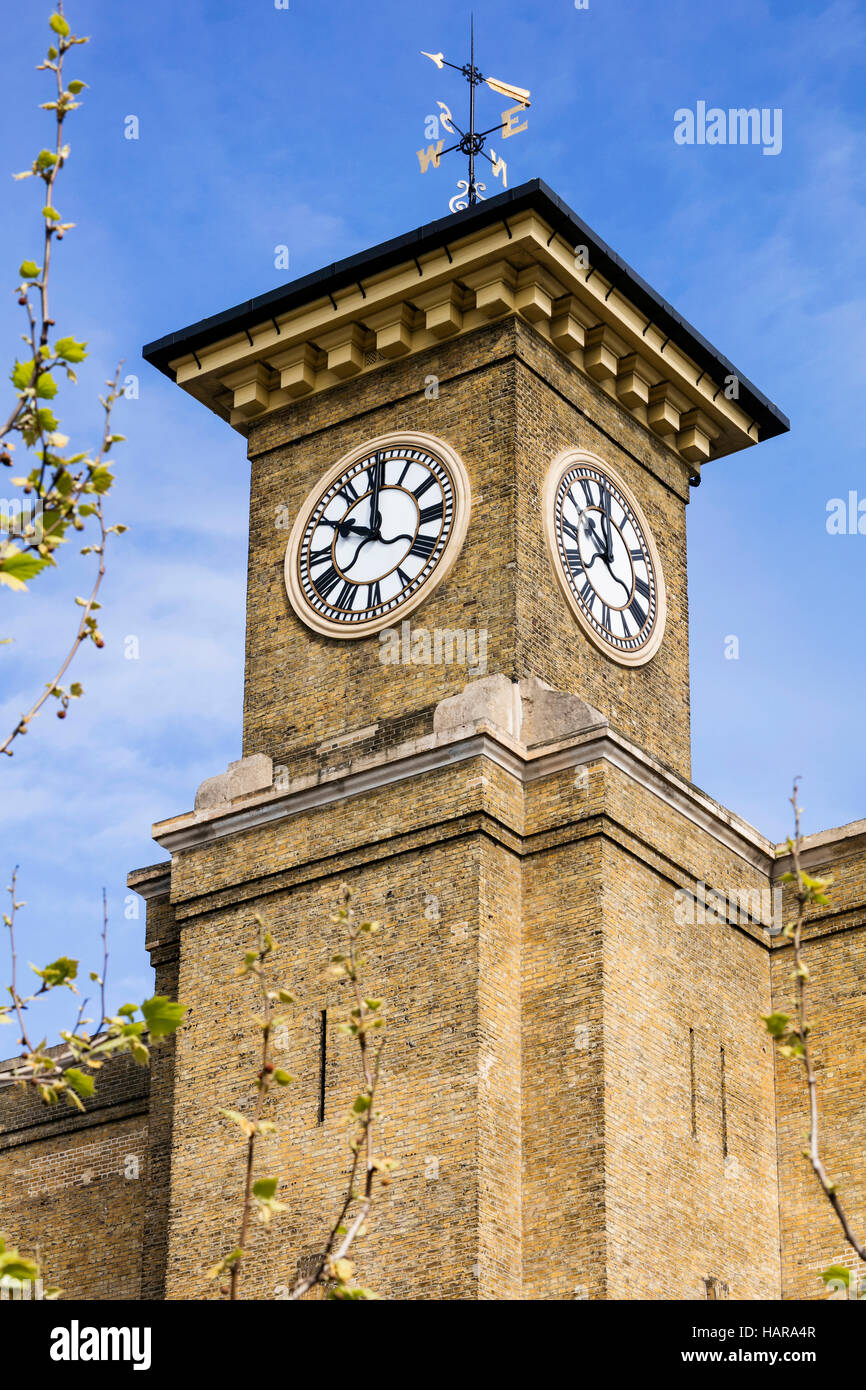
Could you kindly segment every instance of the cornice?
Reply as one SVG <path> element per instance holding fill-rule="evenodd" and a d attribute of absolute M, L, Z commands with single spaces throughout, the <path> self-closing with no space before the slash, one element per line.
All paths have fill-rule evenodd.
<path fill-rule="evenodd" d="M 514 315 L 528 322 L 569 361 L 678 454 L 697 473 L 703 461 L 753 445 L 762 436 L 788 427 L 784 417 L 757 408 L 762 424 L 743 401 L 728 398 L 730 376 L 727 360 L 710 354 L 711 370 L 694 360 L 703 342 L 666 307 L 654 322 L 628 292 L 649 289 L 635 276 L 620 276 L 610 256 L 597 252 L 588 264 L 581 248 L 559 230 L 534 206 L 479 226 L 454 225 L 452 238 L 416 254 L 412 251 L 362 280 L 327 289 L 321 277 L 310 277 L 309 296 L 281 313 L 276 304 L 262 303 L 260 321 L 250 309 L 239 333 L 231 315 L 212 321 L 211 340 L 188 352 L 183 339 L 166 365 L 179 385 L 245 435 L 254 421 L 347 380 L 381 370 L 388 363 L 466 334 L 494 320 Z M 153 345 L 146 355 L 161 362 L 169 348 Z"/>
<path fill-rule="evenodd" d="M 527 747 L 496 725 L 483 721 L 434 734 L 356 761 L 348 772 L 300 779 L 285 790 L 269 789 L 213 809 L 193 812 L 154 825 L 154 839 L 172 854 L 209 845 L 227 836 L 251 830 L 440 770 L 483 757 L 525 785 L 595 761 L 606 761 L 765 875 L 769 873 L 775 858 L 775 846 L 757 830 L 655 760 L 603 721 L 550 744 Z"/>

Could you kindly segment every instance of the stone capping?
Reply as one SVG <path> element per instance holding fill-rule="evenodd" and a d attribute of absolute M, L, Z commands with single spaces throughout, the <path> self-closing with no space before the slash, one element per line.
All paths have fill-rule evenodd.
<path fill-rule="evenodd" d="M 127 875 L 127 886 L 132 889 L 146 900 L 162 898 L 169 896 L 171 884 L 171 860 L 132 871 Z"/>
<path fill-rule="evenodd" d="M 715 381 L 593 266 L 578 264 L 573 247 L 536 211 L 528 208 L 507 221 L 486 226 L 401 263 L 359 285 L 340 287 L 332 296 L 315 290 L 310 302 L 251 328 L 170 361 L 177 383 L 245 435 L 254 420 L 343 382 L 505 316 L 519 316 L 627 410 L 697 472 L 704 461 L 758 443 L 759 428 L 751 416 L 726 394 L 726 379 Z"/>
<path fill-rule="evenodd" d="M 803 837 L 802 864 L 805 869 L 820 868 L 845 855 L 866 852 L 866 819 L 861 819 L 842 826 L 822 831 Z M 794 870 L 786 842 L 776 845 L 776 860 L 773 872 L 774 881 L 778 881 L 782 874 Z"/>
<path fill-rule="evenodd" d="M 468 685 L 475 709 L 465 709 L 465 722 L 457 723 L 462 695 L 441 703 L 434 716 L 434 732 L 384 751 L 359 756 L 347 771 L 327 771 L 293 780 L 287 787 L 245 797 L 243 804 L 200 809 L 153 825 L 154 839 L 172 854 L 431 772 L 478 758 L 486 758 L 525 785 L 570 768 L 604 759 L 768 877 L 776 860 L 776 845 L 743 820 L 642 750 L 577 697 L 555 692 L 538 680 L 523 682 L 516 695 L 506 692 L 507 676 L 488 677 Z M 526 744 L 520 736 L 538 734 L 537 719 L 522 728 L 523 705 L 541 707 L 548 739 Z"/>

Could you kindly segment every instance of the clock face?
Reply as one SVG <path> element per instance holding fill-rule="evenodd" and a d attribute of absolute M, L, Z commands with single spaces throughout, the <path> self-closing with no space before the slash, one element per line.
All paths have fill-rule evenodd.
<path fill-rule="evenodd" d="M 632 492 L 605 462 L 583 451 L 571 450 L 554 461 L 545 495 L 545 524 L 550 552 L 561 587 L 578 622 L 594 643 L 621 665 L 641 665 L 651 659 L 661 642 L 666 612 L 665 590 L 659 557 L 649 527 Z"/>
<path fill-rule="evenodd" d="M 463 465 L 450 447 L 429 436 L 408 433 L 377 438 L 355 450 L 331 469 L 304 504 L 293 528 L 286 555 L 286 584 L 295 612 L 311 627 L 330 636 L 361 637 L 384 627 L 416 607 L 442 579 L 459 551 L 469 518 L 469 486 Z"/>

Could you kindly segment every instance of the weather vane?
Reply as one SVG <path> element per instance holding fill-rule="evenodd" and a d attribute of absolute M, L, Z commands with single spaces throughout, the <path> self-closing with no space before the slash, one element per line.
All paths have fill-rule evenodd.
<path fill-rule="evenodd" d="M 500 130 L 504 140 L 527 129 L 527 122 L 520 123 L 520 114 L 531 106 L 529 91 L 483 75 L 475 65 L 474 16 L 471 23 L 470 61 L 462 66 L 448 62 L 442 53 L 434 54 L 421 51 L 441 70 L 445 65 L 463 74 L 470 87 L 469 128 L 465 132 L 458 126 L 445 102 L 437 101 L 441 114 L 437 119 L 439 125 L 449 133 L 460 137 L 454 144 L 443 150 L 444 139 L 417 152 L 423 174 L 431 166 L 438 169 L 442 155 L 458 150 L 468 156 L 468 180 L 458 180 L 458 192 L 449 202 L 450 211 L 455 212 L 482 199 L 487 185 L 476 180 L 475 165 L 477 156 L 481 155 L 491 163 L 493 176 L 502 178 L 503 188 L 507 187 L 507 164 L 494 150 L 484 148 L 487 137 Z M 516 103 L 501 114 L 501 123 L 478 133 L 475 128 L 475 90 L 481 83 Z"/>

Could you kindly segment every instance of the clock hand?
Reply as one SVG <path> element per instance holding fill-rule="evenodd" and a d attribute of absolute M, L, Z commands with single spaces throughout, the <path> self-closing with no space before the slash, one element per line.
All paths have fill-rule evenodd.
<path fill-rule="evenodd" d="M 373 487 L 371 497 L 370 529 L 372 534 L 378 533 L 381 526 L 381 518 L 378 508 L 381 482 L 380 455 L 378 449 L 375 456 Z"/>
<path fill-rule="evenodd" d="M 609 556 L 607 549 L 600 545 L 594 522 L 591 517 L 586 517 L 585 526 L 596 548 L 596 552 L 589 564 L 583 567 L 588 570 L 599 556 L 603 559 L 613 579 L 625 590 L 627 598 L 630 594 L 630 590 L 623 580 L 614 573 L 612 566 L 612 555 Z"/>
<path fill-rule="evenodd" d="M 354 567 L 361 549 L 372 540 L 377 538 L 375 533 L 368 533 L 359 544 L 351 561 L 341 567 L 347 573 Z"/>
<path fill-rule="evenodd" d="M 389 545 L 399 540 L 415 541 L 415 537 L 406 533 L 402 533 L 390 538 L 385 538 L 378 534 L 377 539 L 384 545 Z"/>
<path fill-rule="evenodd" d="M 610 495 L 605 488 L 602 491 L 602 501 L 603 533 L 605 533 L 606 557 L 608 563 L 612 562 L 613 558 L 612 536 L 611 535 Z"/>
<path fill-rule="evenodd" d="M 342 538 L 344 538 L 353 533 L 370 535 L 374 534 L 366 527 L 360 526 L 352 520 L 333 520 L 325 517 L 321 517 L 319 524 L 327 525 L 339 531 Z"/>

